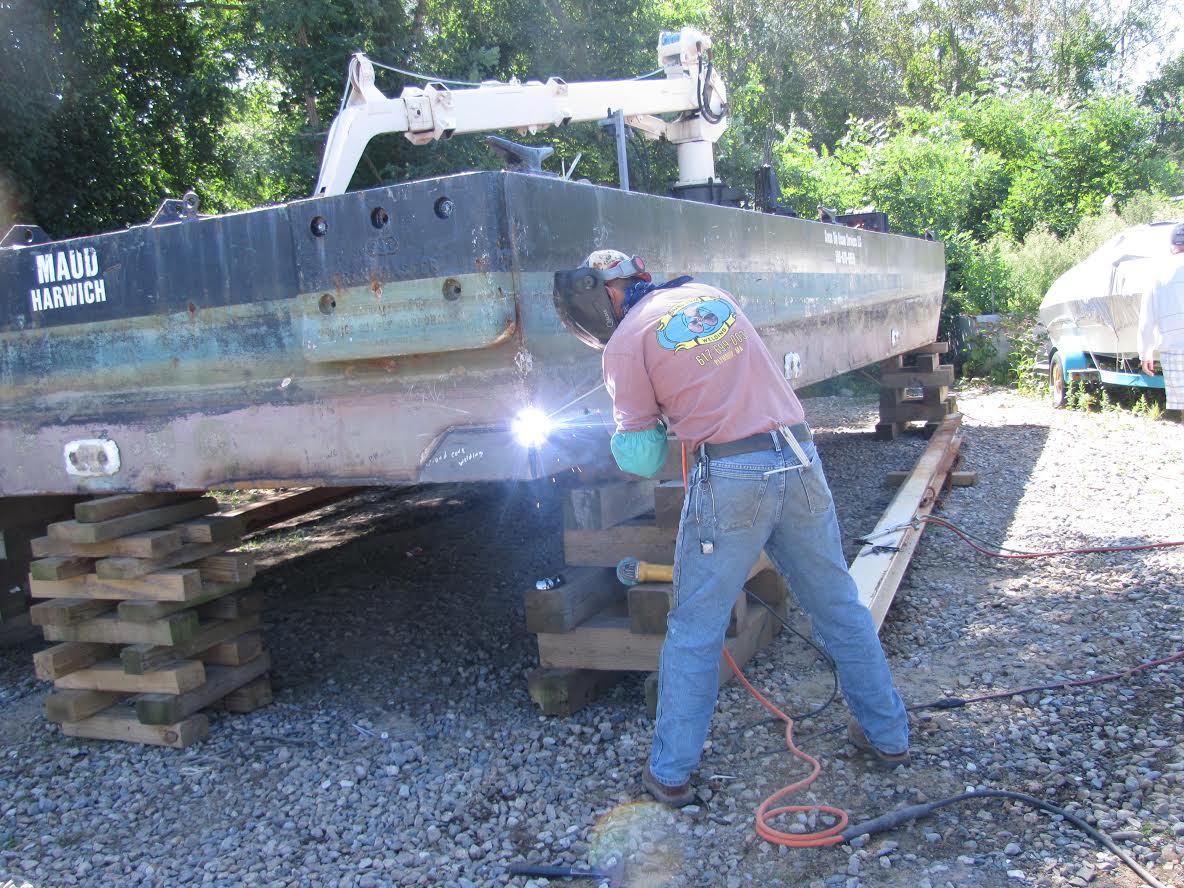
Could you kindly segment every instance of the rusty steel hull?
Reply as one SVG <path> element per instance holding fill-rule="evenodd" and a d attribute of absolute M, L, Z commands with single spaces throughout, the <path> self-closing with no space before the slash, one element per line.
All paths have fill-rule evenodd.
<path fill-rule="evenodd" d="M 521 174 L 470 173 L 232 214 L 0 251 L 0 494 L 89 493 L 249 485 L 376 484 L 541 477 L 604 456 L 612 418 L 600 383 L 600 356 L 568 334 L 554 311 L 551 293 L 553 271 L 573 267 L 594 247 L 613 246 L 643 255 L 657 280 L 685 273 L 735 293 L 795 385 L 822 380 L 935 340 L 944 279 L 944 251 L 939 243 Z M 561 425 L 544 446 L 530 451 L 513 440 L 509 423 L 528 404 L 554 414 Z"/>

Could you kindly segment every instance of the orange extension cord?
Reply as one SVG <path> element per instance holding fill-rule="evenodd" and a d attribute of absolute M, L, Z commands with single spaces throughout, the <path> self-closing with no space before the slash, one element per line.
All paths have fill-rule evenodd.
<path fill-rule="evenodd" d="M 829 805 L 781 805 L 773 808 L 775 803 L 810 786 L 821 774 L 821 766 L 818 760 L 796 746 L 793 739 L 793 720 L 752 686 L 725 647 L 723 656 L 738 679 L 751 695 L 775 716 L 785 722 L 785 736 L 787 747 L 792 755 L 810 765 L 812 769 L 807 776 L 777 791 L 765 799 L 755 812 L 755 831 L 768 842 L 793 848 L 826 847 L 844 842 L 841 832 L 848 825 L 849 817 L 846 811 Z M 771 820 L 786 814 L 812 812 L 813 810 L 828 813 L 838 818 L 836 824 L 826 829 L 812 833 L 787 833 L 769 824 Z M 683 442 L 681 449 L 682 477 L 685 491 L 689 491 L 687 446 Z"/>

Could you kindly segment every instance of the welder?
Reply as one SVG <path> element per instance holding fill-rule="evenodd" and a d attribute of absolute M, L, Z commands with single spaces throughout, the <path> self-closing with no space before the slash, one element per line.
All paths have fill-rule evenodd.
<path fill-rule="evenodd" d="M 566 325 L 587 344 L 603 349 L 603 372 L 617 424 L 610 447 L 622 471 L 651 478 L 666 462 L 668 431 L 692 448 L 693 460 L 676 542 L 673 603 L 660 659 L 657 717 L 650 758 L 641 775 L 644 787 L 657 801 L 680 808 L 696 799 L 690 780 L 699 762 L 718 692 L 718 672 L 730 610 L 763 548 L 811 620 L 815 636 L 836 665 L 845 699 L 853 716 L 848 725 L 848 739 L 882 765 L 892 768 L 909 761 L 906 707 L 896 691 L 870 612 L 861 603 L 845 562 L 835 508 L 801 404 L 736 299 L 726 291 L 683 277 L 655 285 L 642 258 L 603 248 L 590 254 L 578 269 L 555 274 L 555 306 Z"/>

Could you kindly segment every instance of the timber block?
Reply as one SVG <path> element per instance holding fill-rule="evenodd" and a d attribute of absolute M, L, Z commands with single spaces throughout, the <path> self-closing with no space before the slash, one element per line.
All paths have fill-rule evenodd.
<path fill-rule="evenodd" d="M 949 342 L 934 342 L 910 350 L 907 354 L 911 355 L 926 354 L 946 354 L 949 350 Z"/>
<path fill-rule="evenodd" d="M 567 717 L 582 709 L 619 681 L 624 673 L 615 671 L 602 671 L 566 668 L 553 669 L 544 667 L 533 670 L 528 676 L 528 688 L 531 699 L 543 715 Z"/>
<path fill-rule="evenodd" d="M 191 493 L 163 492 L 155 493 L 122 494 L 102 497 L 74 505 L 75 520 L 84 523 L 96 523 L 164 506 L 172 505 L 182 501 L 195 499 L 203 496 L 199 490 Z"/>
<path fill-rule="evenodd" d="M 237 666 L 243 665 L 258 656 L 263 650 L 261 635 L 257 632 L 250 632 L 212 646 L 196 654 L 204 663 L 212 665 Z"/>
<path fill-rule="evenodd" d="M 651 634 L 664 635 L 667 630 L 667 616 L 673 605 L 673 585 L 668 583 L 641 583 L 628 588 L 628 607 L 630 619 L 630 630 L 636 634 Z M 726 633 L 729 638 L 737 634 L 739 625 L 743 623 L 747 609 L 747 598 L 742 589 L 733 607 Z"/>
<path fill-rule="evenodd" d="M 947 386 L 953 385 L 954 379 L 954 369 L 952 365 L 942 365 L 933 371 L 923 371 L 913 368 L 906 368 L 881 375 L 881 387 L 889 389 L 902 389 Z"/>
<path fill-rule="evenodd" d="M 32 598 L 90 598 L 114 600 L 139 599 L 158 601 L 192 601 L 203 594 L 201 575 L 197 569 L 173 569 L 150 574 L 132 580 L 101 580 L 94 574 L 53 581 L 29 580 Z"/>
<path fill-rule="evenodd" d="M 643 583 L 628 587 L 627 593 L 630 622 L 630 631 L 636 634 L 649 634 L 664 635 L 667 628 L 667 616 L 673 605 L 673 585 L 665 583 Z"/>
<path fill-rule="evenodd" d="M 30 564 L 30 578 L 38 580 L 60 580 L 87 574 L 91 571 L 93 559 L 73 556 L 52 556 L 35 561 Z"/>
<path fill-rule="evenodd" d="M 632 633 L 626 604 L 622 603 L 607 608 L 575 629 L 564 633 L 541 633 L 537 636 L 541 666 L 559 668 L 593 669 L 609 671 L 653 671 L 657 669 L 664 635 L 645 635 Z M 725 644 L 737 662 L 744 662 L 754 654 L 766 632 L 780 630 L 780 624 L 763 608 L 750 609 L 736 636 L 726 639 Z M 721 681 L 732 673 L 721 657 Z M 786 605 L 782 603 L 776 607 L 783 614 Z M 771 631 L 767 625 L 770 621 L 776 625 Z"/>
<path fill-rule="evenodd" d="M 901 423 L 895 422 L 881 422 L 876 424 L 874 432 L 874 436 L 876 440 L 885 441 L 890 441 L 895 439 L 900 433 L 902 429 Z"/>
<path fill-rule="evenodd" d="M 33 554 L 38 557 L 61 556 L 73 556 L 95 558 L 118 556 L 141 558 L 159 558 L 182 547 L 181 535 L 174 530 L 153 530 L 130 534 L 104 542 L 89 544 L 56 541 L 47 536 L 37 538 L 32 541 Z"/>
<path fill-rule="evenodd" d="M 681 514 L 685 498 L 685 489 L 680 481 L 674 481 L 662 482 L 655 490 L 655 523 L 658 527 L 667 528 L 677 528 L 681 518 Z"/>
<path fill-rule="evenodd" d="M 51 540 L 73 543 L 95 543 L 107 541 L 133 533 L 160 528 L 174 523 L 218 511 L 218 502 L 212 497 L 201 498 L 137 512 L 91 523 L 76 521 L 57 522 L 48 526 L 48 535 Z"/>
<path fill-rule="evenodd" d="M 183 749 L 203 739 L 208 735 L 209 725 L 208 717 L 203 714 L 197 714 L 170 724 L 146 725 L 138 721 L 133 713 L 122 708 L 109 712 L 103 712 L 79 721 L 64 721 L 61 726 L 65 735 L 84 738 L 132 742 Z"/>
<path fill-rule="evenodd" d="M 182 694 L 145 694 L 138 697 L 135 702 L 136 715 L 141 723 L 148 725 L 167 725 L 178 722 L 212 704 L 268 671 L 271 665 L 270 655 L 266 651 L 247 663 L 236 667 L 210 666 L 206 669 L 207 680 L 202 686 Z"/>
<path fill-rule="evenodd" d="M 273 702 L 273 696 L 271 682 L 269 676 L 261 676 L 245 684 L 236 690 L 231 692 L 217 702 L 216 706 L 229 712 L 244 714 L 253 712 Z"/>
<path fill-rule="evenodd" d="M 625 589 L 617 579 L 613 569 L 606 567 L 574 567 L 564 572 L 565 582 L 557 588 L 546 590 L 528 589 L 525 594 L 526 629 L 531 633 L 547 632 L 560 633 L 572 629 L 588 617 L 614 602 L 624 599 Z"/>
<path fill-rule="evenodd" d="M 228 584 L 206 583 L 201 586 L 203 591 L 200 596 L 189 601 L 163 601 L 127 600 L 119 602 L 117 609 L 120 619 L 136 622 L 149 622 L 186 609 L 197 608 L 199 616 L 204 619 L 230 618 L 239 614 L 228 612 L 238 607 L 223 603 L 244 588 L 246 584 Z M 261 609 L 262 592 L 257 592 L 261 605 L 252 612 L 258 613 Z"/>
<path fill-rule="evenodd" d="M 229 620 L 216 620 L 203 623 L 188 637 L 173 644 L 142 643 L 129 645 L 120 652 L 120 658 L 125 672 L 132 675 L 143 674 L 174 660 L 198 656 L 207 649 L 258 628 L 260 619 L 257 614 Z M 195 611 L 186 612 L 196 617 Z"/>
<path fill-rule="evenodd" d="M 73 722 L 81 720 L 108 709 L 126 699 L 129 695 L 125 693 L 105 691 L 83 690 L 59 690 L 47 695 L 44 701 L 44 707 L 47 720 L 54 722 Z"/>
<path fill-rule="evenodd" d="M 614 567 L 625 557 L 634 557 L 647 562 L 670 565 L 674 560 L 676 529 L 655 527 L 652 522 L 628 522 L 609 529 L 592 531 L 576 530 L 567 530 L 564 534 L 565 560 L 568 565 Z"/>
<path fill-rule="evenodd" d="M 149 623 L 137 623 L 121 620 L 114 614 L 107 613 L 79 623 L 64 626 L 47 625 L 42 628 L 47 641 L 76 641 L 134 645 L 143 643 L 167 645 L 176 645 L 193 636 L 198 630 L 198 618 L 194 611 L 184 611 Z"/>
<path fill-rule="evenodd" d="M 132 579 L 156 572 L 205 559 L 209 556 L 220 555 L 240 542 L 236 538 L 220 542 L 187 544 L 179 549 L 159 558 L 149 559 L 126 557 L 110 557 L 98 561 L 95 566 L 95 574 L 100 579 Z M 214 579 L 203 571 L 203 579 Z"/>
<path fill-rule="evenodd" d="M 657 485 L 656 481 L 628 481 L 572 489 L 564 503 L 565 528 L 576 530 L 599 530 L 609 528 L 654 510 L 654 491 Z"/>
<path fill-rule="evenodd" d="M 37 626 L 68 626 L 84 622 L 114 609 L 115 605 L 114 601 L 91 599 L 73 599 L 63 598 L 38 603 L 29 608 L 31 622 Z"/>
<path fill-rule="evenodd" d="M 106 691 L 134 694 L 143 693 L 157 693 L 178 694 L 193 690 L 205 683 L 205 669 L 202 661 L 192 660 L 176 661 L 140 675 L 130 675 L 124 672 L 121 662 L 117 659 L 100 662 L 88 668 L 76 670 L 56 680 L 55 687 L 62 689 Z"/>
<path fill-rule="evenodd" d="M 38 679 L 45 681 L 52 681 L 79 669 L 85 668 L 114 655 L 118 649 L 115 645 L 81 642 L 64 642 L 36 652 L 33 656 L 35 674 Z"/>

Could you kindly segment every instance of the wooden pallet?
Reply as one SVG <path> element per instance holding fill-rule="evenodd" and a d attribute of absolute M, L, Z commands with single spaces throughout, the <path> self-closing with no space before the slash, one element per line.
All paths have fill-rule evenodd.
<path fill-rule="evenodd" d="M 144 743 L 183 748 L 206 737 L 210 722 L 201 710 L 216 706 L 243 713 L 270 702 L 269 659 L 259 634 L 262 593 L 248 588 L 255 569 L 251 553 L 234 552 L 247 525 L 241 516 L 218 516 L 213 499 L 195 496 L 176 502 L 154 493 L 108 497 L 77 504 L 74 520 L 49 525 L 46 536 L 33 541 L 33 552 L 41 558 L 30 566 L 30 590 L 39 602 L 30 609 L 31 619 L 55 645 L 33 655 L 37 677 L 55 683 L 45 702 L 46 716 L 70 736 Z"/>
<path fill-rule="evenodd" d="M 931 435 L 944 418 L 957 410 L 956 400 L 948 393 L 954 381 L 953 365 L 941 363 L 941 356 L 948 352 L 948 343 L 933 343 L 881 362 L 880 418 L 875 428 L 876 438 L 882 440 L 892 440 L 912 422 L 925 422 L 925 435 Z"/>
<path fill-rule="evenodd" d="M 667 565 L 673 562 L 678 521 L 685 492 L 680 481 L 618 481 L 572 489 L 565 505 L 565 582 L 556 588 L 527 590 L 525 604 L 527 629 L 537 635 L 540 665 L 527 679 L 531 698 L 544 714 L 569 715 L 587 705 L 628 672 L 657 670 L 673 593 L 670 583 L 645 583 L 626 588 L 616 579 L 615 566 L 624 556 Z M 746 662 L 779 631 L 781 623 L 764 608 L 749 606 L 745 592 L 739 591 L 725 641 L 736 662 Z M 748 586 L 784 614 L 787 589 L 764 555 L 750 572 Z M 721 682 L 733 676 L 721 659 Z"/>

